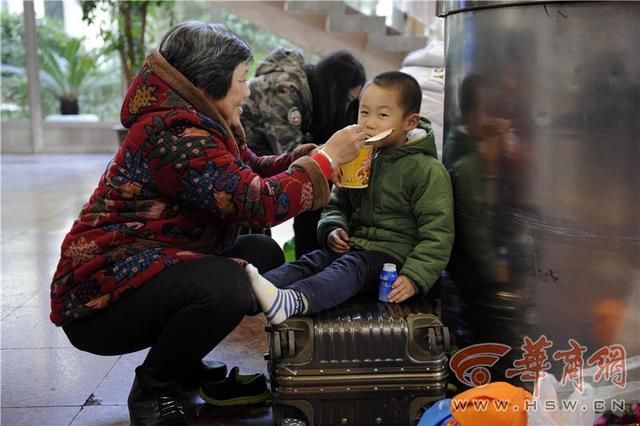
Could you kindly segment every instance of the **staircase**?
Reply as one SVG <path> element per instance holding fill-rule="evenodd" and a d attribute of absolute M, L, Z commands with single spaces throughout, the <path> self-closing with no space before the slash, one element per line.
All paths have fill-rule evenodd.
<path fill-rule="evenodd" d="M 406 54 L 411 51 L 425 47 L 427 43 L 427 37 L 405 36 L 385 26 L 385 16 L 367 16 L 348 6 L 342 1 L 216 1 L 215 5 L 224 9 L 302 47 L 305 51 L 322 56 L 334 50 L 343 49 L 349 51 L 364 64 L 368 78 L 384 71 L 399 69 Z"/>

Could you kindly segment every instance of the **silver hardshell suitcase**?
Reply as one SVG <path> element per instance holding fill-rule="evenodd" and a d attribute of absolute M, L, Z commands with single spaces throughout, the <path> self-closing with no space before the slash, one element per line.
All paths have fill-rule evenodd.
<path fill-rule="evenodd" d="M 432 306 L 426 299 L 414 299 L 399 305 L 378 302 L 371 296 L 360 296 L 337 307 L 310 317 L 294 317 L 275 327 L 268 326 L 269 348 L 268 362 L 273 394 L 273 416 L 275 425 L 411 425 L 416 423 L 426 405 L 445 396 L 448 375 L 446 353 L 449 346 L 449 334 L 438 316 L 434 315 Z"/>

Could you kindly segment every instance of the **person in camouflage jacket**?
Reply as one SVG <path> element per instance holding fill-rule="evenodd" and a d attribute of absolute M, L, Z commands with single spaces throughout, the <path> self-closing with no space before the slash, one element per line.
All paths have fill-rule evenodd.
<path fill-rule="evenodd" d="M 302 54 L 298 51 L 278 48 L 258 65 L 255 76 L 250 82 L 250 95 L 243 106 L 242 118 L 249 147 L 260 156 L 289 152 L 304 143 L 322 144 L 336 131 L 356 121 L 358 95 L 366 79 L 363 65 L 347 51 L 333 52 L 324 57 L 317 65 L 305 64 Z M 320 216 L 320 211 L 313 211 L 297 216 L 294 221 L 294 225 L 297 257 L 320 247 L 315 235 L 315 229 Z"/>
<path fill-rule="evenodd" d="M 312 114 L 312 102 L 311 91 L 304 67 L 304 61 L 302 55 L 297 51 L 280 48 L 272 53 L 259 64 L 256 70 L 255 77 L 250 82 L 250 96 L 243 106 L 243 112 L 242 119 L 250 148 L 259 155 L 278 154 L 291 151 L 297 146 L 307 142 L 311 142 L 310 126 Z"/>

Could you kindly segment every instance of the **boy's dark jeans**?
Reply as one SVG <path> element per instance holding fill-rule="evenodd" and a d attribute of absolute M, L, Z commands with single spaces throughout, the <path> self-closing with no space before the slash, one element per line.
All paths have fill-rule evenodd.
<path fill-rule="evenodd" d="M 377 293 L 379 284 L 379 275 L 384 263 L 393 263 L 398 267 L 398 263 L 392 256 L 376 251 L 356 250 L 340 255 L 334 253 L 327 250 L 318 250 L 308 253 L 295 262 L 285 264 L 262 275 L 277 287 L 294 289 L 303 293 L 309 304 L 307 313 L 312 314 L 339 305 L 363 290 L 367 292 Z"/>

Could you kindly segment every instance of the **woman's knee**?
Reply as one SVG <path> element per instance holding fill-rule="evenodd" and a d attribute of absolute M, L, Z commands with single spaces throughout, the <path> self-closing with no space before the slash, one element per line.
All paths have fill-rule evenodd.
<path fill-rule="evenodd" d="M 237 257 L 245 260 L 254 265 L 262 273 L 275 268 L 284 264 L 285 259 L 282 250 L 276 241 L 267 235 L 256 234 L 244 235 L 239 238 L 237 243 L 228 255 L 231 257 Z"/>
<path fill-rule="evenodd" d="M 252 291 L 248 275 L 242 266 L 233 260 L 222 257 L 206 257 L 198 267 L 199 280 L 192 281 L 194 296 L 200 304 L 207 305 L 207 309 L 221 310 L 228 313 L 237 312 L 240 316 L 250 312 L 252 308 Z"/>
<path fill-rule="evenodd" d="M 241 313 L 243 315 L 250 313 L 253 308 L 253 293 L 249 278 L 244 268 L 234 262 L 233 270 L 228 272 L 227 278 L 225 280 L 222 296 L 223 305 L 223 309 Z"/>

